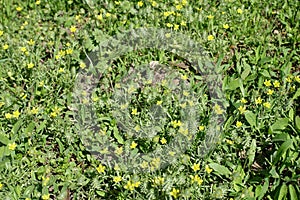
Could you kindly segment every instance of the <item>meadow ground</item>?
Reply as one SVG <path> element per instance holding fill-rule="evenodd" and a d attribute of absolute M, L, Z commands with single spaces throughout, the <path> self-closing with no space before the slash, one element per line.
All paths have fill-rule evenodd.
<path fill-rule="evenodd" d="M 300 93 L 299 35 L 300 3 L 296 0 L 252 1 L 216 0 L 209 1 L 167 0 L 118 1 L 106 0 L 33 1 L 1 0 L 0 7 L 0 199 L 149 199 L 280 199 L 298 200 L 300 195 L 300 107 L 299 103 Z"/>

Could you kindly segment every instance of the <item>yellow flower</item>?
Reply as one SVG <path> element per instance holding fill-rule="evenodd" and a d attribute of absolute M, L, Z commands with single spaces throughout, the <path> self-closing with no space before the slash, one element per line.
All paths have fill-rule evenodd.
<path fill-rule="evenodd" d="M 123 152 L 123 148 L 121 147 L 117 147 L 114 152 L 118 155 L 121 155 Z"/>
<path fill-rule="evenodd" d="M 193 171 L 195 172 L 199 170 L 200 170 L 200 164 L 198 163 L 199 164 L 195 163 L 194 163 L 192 167 Z"/>
<path fill-rule="evenodd" d="M 157 6 L 157 2 L 156 1 L 152 1 L 152 6 L 155 7 Z"/>
<path fill-rule="evenodd" d="M 102 14 L 98 15 L 97 14 L 97 19 L 100 21 L 104 20 L 103 19 L 103 18 Z"/>
<path fill-rule="evenodd" d="M 168 154 L 173 157 L 174 156 L 176 152 L 172 151 L 169 151 Z"/>
<path fill-rule="evenodd" d="M 0 183 L 0 191 L 2 189 L 3 185 L 4 184 Z"/>
<path fill-rule="evenodd" d="M 226 142 L 231 145 L 234 144 L 234 141 L 226 139 Z"/>
<path fill-rule="evenodd" d="M 134 110 L 133 108 L 131 114 L 133 115 L 137 115 L 138 114 L 137 109 L 138 108 L 134 108 Z"/>
<path fill-rule="evenodd" d="M 198 127 L 200 131 L 203 131 L 205 128 L 205 126 L 201 125 Z"/>
<path fill-rule="evenodd" d="M 295 82 L 296 80 L 299 84 L 300 82 L 300 76 L 299 75 L 294 77 L 295 78 Z"/>
<path fill-rule="evenodd" d="M 121 3 L 118 1 L 113 2 L 117 5 L 119 5 Z"/>
<path fill-rule="evenodd" d="M 35 44 L 35 41 L 31 39 L 28 41 L 27 42 L 28 44 L 32 46 L 33 45 Z"/>
<path fill-rule="evenodd" d="M 37 0 L 36 3 L 36 5 L 40 5 L 41 1 L 39 0 Z"/>
<path fill-rule="evenodd" d="M 170 23 L 167 23 L 166 26 L 170 28 L 174 26 Z"/>
<path fill-rule="evenodd" d="M 188 97 L 189 96 L 189 92 L 185 91 L 183 91 L 183 96 Z"/>
<path fill-rule="evenodd" d="M 170 38 L 171 36 L 171 34 L 170 33 L 166 33 L 165 36 L 166 38 Z"/>
<path fill-rule="evenodd" d="M 264 83 L 265 86 L 270 87 L 272 85 L 270 80 L 265 80 Z"/>
<path fill-rule="evenodd" d="M 163 185 L 164 183 L 164 178 L 162 177 L 155 177 L 153 180 L 154 185 Z"/>
<path fill-rule="evenodd" d="M 241 103 L 246 104 L 247 102 L 248 101 L 244 98 L 243 97 L 240 101 Z"/>
<path fill-rule="evenodd" d="M 12 115 L 14 118 L 19 118 L 19 117 L 21 113 L 17 110 L 18 111 L 14 111 Z"/>
<path fill-rule="evenodd" d="M 105 168 L 107 168 L 101 164 L 95 169 L 99 172 L 97 173 L 104 173 L 105 172 Z"/>
<path fill-rule="evenodd" d="M 59 68 L 58 72 L 61 73 L 65 72 L 64 71 L 64 68 Z"/>
<path fill-rule="evenodd" d="M 214 36 L 213 35 L 209 35 L 207 38 L 209 42 L 210 41 L 214 40 Z"/>
<path fill-rule="evenodd" d="M 15 9 L 20 12 L 23 8 L 19 6 Z"/>
<path fill-rule="evenodd" d="M 81 69 L 83 69 L 87 66 L 86 65 L 84 62 L 80 62 L 80 65 L 79 65 Z"/>
<path fill-rule="evenodd" d="M 42 179 L 42 183 L 43 181 L 42 185 L 45 186 L 47 185 L 50 179 L 51 178 L 47 177 L 45 178 L 43 175 Z"/>
<path fill-rule="evenodd" d="M 292 82 L 292 76 L 291 78 L 290 76 L 286 78 L 286 81 L 290 83 Z"/>
<path fill-rule="evenodd" d="M 187 4 L 187 0 L 182 0 L 181 4 L 182 2 L 182 5 L 186 6 L 185 5 Z"/>
<path fill-rule="evenodd" d="M 208 15 L 207 18 L 209 19 L 213 19 L 215 17 L 212 15 Z"/>
<path fill-rule="evenodd" d="M 223 111 L 219 105 L 217 103 L 214 107 L 215 112 L 219 115 L 220 115 L 224 112 Z"/>
<path fill-rule="evenodd" d="M 144 6 L 143 5 L 143 1 L 139 1 L 137 5 L 140 7 Z"/>
<path fill-rule="evenodd" d="M 230 28 L 229 27 L 229 25 L 227 24 L 223 24 L 223 28 L 226 29 Z"/>
<path fill-rule="evenodd" d="M 266 103 L 263 103 L 263 106 L 269 109 L 271 106 L 272 105 L 268 102 L 264 102 Z"/>
<path fill-rule="evenodd" d="M 207 164 L 205 167 L 205 170 L 208 174 L 212 172 L 213 168 L 212 170 Z"/>
<path fill-rule="evenodd" d="M 75 33 L 77 29 L 75 26 L 71 26 L 70 31 L 71 33 Z"/>
<path fill-rule="evenodd" d="M 2 36 L 4 32 L 0 30 L 0 38 Z"/>
<path fill-rule="evenodd" d="M 42 195 L 42 200 L 49 200 L 50 198 L 50 194 L 46 194 Z"/>
<path fill-rule="evenodd" d="M 26 47 L 22 47 L 19 49 L 23 52 L 26 52 L 27 51 Z"/>
<path fill-rule="evenodd" d="M 9 47 L 9 45 L 7 44 L 5 44 L 2 46 L 3 50 L 7 50 Z"/>
<path fill-rule="evenodd" d="M 179 196 L 180 190 L 178 189 L 173 188 L 171 192 L 170 191 L 170 195 L 174 197 L 175 198 L 177 198 Z"/>
<path fill-rule="evenodd" d="M 259 97 L 255 99 L 255 103 L 257 104 L 261 104 L 262 102 L 262 101 L 261 97 Z"/>
<path fill-rule="evenodd" d="M 277 80 L 275 80 L 275 82 L 273 84 L 275 88 L 279 88 L 280 86 L 280 82 Z"/>
<path fill-rule="evenodd" d="M 238 10 L 237 8 L 237 13 L 240 14 L 244 13 L 243 12 L 243 10 L 239 8 Z"/>
<path fill-rule="evenodd" d="M 175 24 L 174 26 L 174 30 L 178 30 L 179 29 L 179 25 Z"/>
<path fill-rule="evenodd" d="M 34 64 L 33 63 L 29 63 L 28 65 L 27 63 L 27 68 L 30 69 L 34 67 Z"/>
<path fill-rule="evenodd" d="M 13 143 L 9 143 L 8 146 L 9 150 L 10 150 L 14 151 L 17 146 L 15 142 Z"/>
<path fill-rule="evenodd" d="M 159 141 L 163 144 L 166 144 L 167 142 L 167 141 L 164 137 Z"/>
<path fill-rule="evenodd" d="M 135 149 L 136 148 L 138 144 L 133 141 L 130 146 L 131 149 Z"/>
<path fill-rule="evenodd" d="M 272 95 L 274 92 L 274 90 L 270 89 L 267 91 L 267 95 Z"/>
<path fill-rule="evenodd" d="M 238 121 L 236 123 L 236 127 L 238 128 L 242 126 L 244 124 L 242 122 Z"/>
<path fill-rule="evenodd" d="M 113 181 L 116 183 L 120 182 L 122 179 L 122 177 L 120 176 L 115 176 L 114 178 L 113 176 Z"/>
<path fill-rule="evenodd" d="M 157 101 L 156 105 L 161 105 L 163 101 Z"/>
<path fill-rule="evenodd" d="M 5 116 L 6 119 L 11 119 L 12 118 L 12 114 L 8 113 L 6 113 Z"/>
<path fill-rule="evenodd" d="M 238 109 L 242 115 L 246 110 L 246 107 L 244 106 L 240 106 Z"/>
<path fill-rule="evenodd" d="M 134 128 L 135 131 L 138 132 L 141 130 L 140 126 L 138 125 L 137 124 Z"/>
<path fill-rule="evenodd" d="M 203 182 L 203 180 L 197 175 L 193 176 L 191 174 L 190 177 L 193 184 L 195 182 L 199 184 L 197 185 L 201 185 Z"/>
<path fill-rule="evenodd" d="M 175 120 L 171 122 L 171 124 L 174 128 L 179 127 L 182 125 L 181 121 L 179 120 Z"/>
<path fill-rule="evenodd" d="M 121 169 L 117 163 L 114 167 L 115 172 L 116 171 L 120 171 Z"/>
<path fill-rule="evenodd" d="M 73 49 L 70 48 L 66 50 L 66 54 L 68 54 L 69 55 L 73 53 Z"/>
<path fill-rule="evenodd" d="M 180 4 L 178 5 L 176 5 L 176 10 L 181 10 L 183 6 Z"/>
<path fill-rule="evenodd" d="M 144 169 L 146 169 L 148 166 L 148 162 L 144 161 L 139 165 Z"/>
<path fill-rule="evenodd" d="M 181 21 L 180 25 L 182 26 L 186 26 L 186 22 L 185 21 Z"/>
<path fill-rule="evenodd" d="M 0 102 L 0 108 L 4 105 L 6 104 L 4 102 Z"/>

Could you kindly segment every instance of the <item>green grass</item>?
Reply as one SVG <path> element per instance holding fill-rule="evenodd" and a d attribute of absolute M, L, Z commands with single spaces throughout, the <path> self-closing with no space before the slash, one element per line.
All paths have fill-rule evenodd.
<path fill-rule="evenodd" d="M 298 1 L 235 1 L 231 0 L 215 1 L 153 0 L 135 1 L 19 1 L 1 0 L 0 8 L 0 199 L 197 199 L 300 199 L 300 105 L 299 23 L 300 17 Z M 145 44 L 153 44 L 153 48 L 128 49 L 111 43 L 104 45 L 108 39 L 138 28 L 164 29 L 167 34 L 162 36 L 163 40 L 149 40 L 153 34 L 139 40 Z M 200 44 L 210 57 L 213 67 L 201 62 L 192 62 L 199 48 L 192 49 L 184 56 L 164 48 L 174 41 L 183 46 L 187 37 Z M 81 74 L 96 75 L 91 72 L 86 59 L 88 54 L 94 62 L 104 50 L 112 50 L 110 62 L 93 63 L 98 74 L 96 86 L 89 90 L 79 86 L 88 86 L 79 82 Z M 217 74 L 221 84 L 220 89 L 213 92 L 206 83 L 216 81 L 205 76 L 206 70 Z M 154 69 L 168 79 L 154 79 L 150 66 L 153 61 L 158 61 Z M 91 54 L 100 44 L 104 48 L 99 52 Z M 219 119 L 221 123 L 214 124 L 212 119 Z M 135 36 L 130 34 L 125 44 Z M 112 161 L 108 162 L 111 153 L 114 157 Z M 133 160 L 124 161 L 124 156 Z M 110 148 L 105 149 L 103 143 Z M 218 125 L 222 126 L 219 132 Z"/>

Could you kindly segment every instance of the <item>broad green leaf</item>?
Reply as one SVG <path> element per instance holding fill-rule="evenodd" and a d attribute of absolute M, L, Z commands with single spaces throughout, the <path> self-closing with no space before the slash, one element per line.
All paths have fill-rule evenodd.
<path fill-rule="evenodd" d="M 295 124 L 296 128 L 300 131 L 300 117 L 298 116 L 296 116 L 295 120 Z"/>
<path fill-rule="evenodd" d="M 292 99 L 293 100 L 298 99 L 296 98 L 300 97 L 300 88 L 298 88 Z"/>
<path fill-rule="evenodd" d="M 296 191 L 292 184 L 289 184 L 289 185 L 288 189 L 289 187 L 290 200 L 298 200 L 298 196 Z"/>
<path fill-rule="evenodd" d="M 264 184 L 262 187 L 261 185 L 257 187 L 255 191 L 255 195 L 256 199 L 261 200 L 267 192 L 268 191 L 269 183 L 269 179 L 267 178 L 263 179 L 265 180 Z"/>
<path fill-rule="evenodd" d="M 8 145 L 6 144 L 10 143 L 10 140 L 3 134 L 0 134 L 0 143 L 5 144 L 3 145 Z"/>
<path fill-rule="evenodd" d="M 248 151 L 248 158 L 249 162 L 248 163 L 248 167 L 252 165 L 253 162 L 255 157 L 256 150 L 257 144 L 256 146 L 256 141 L 254 138 L 251 143 L 250 149 Z"/>
<path fill-rule="evenodd" d="M 234 90 L 238 88 L 239 86 L 240 88 L 240 79 L 232 79 L 234 80 L 229 80 L 229 83 L 228 81 L 226 89 L 230 90 Z"/>
<path fill-rule="evenodd" d="M 36 186 L 32 185 L 30 186 L 29 186 L 24 190 L 23 195 L 25 197 L 27 197 L 31 195 L 35 187 Z"/>
<path fill-rule="evenodd" d="M 244 63 L 245 68 L 241 75 L 241 77 L 244 81 L 246 77 L 247 78 L 251 71 L 251 68 L 249 64 Z"/>
<path fill-rule="evenodd" d="M 209 166 L 216 172 L 221 175 L 223 175 L 227 176 L 231 174 L 231 173 L 228 168 L 217 163 L 210 163 Z"/>
<path fill-rule="evenodd" d="M 119 144 L 124 144 L 124 141 L 122 137 L 119 133 L 118 129 L 115 127 L 113 133 L 114 137 L 116 138 Z"/>
<path fill-rule="evenodd" d="M 292 147 L 293 143 L 293 141 L 294 140 L 290 139 L 286 141 L 279 147 L 279 148 L 276 152 L 275 156 L 273 160 L 273 164 L 276 165 L 277 163 L 283 155 L 285 153 L 286 153 L 287 150 Z"/>
<path fill-rule="evenodd" d="M 256 127 L 256 116 L 252 111 L 249 111 L 245 112 L 245 117 L 247 121 L 252 127 Z"/>
<path fill-rule="evenodd" d="M 12 131 L 15 135 L 17 133 L 21 126 L 23 122 L 23 120 L 21 119 L 17 121 L 14 125 L 12 129 Z"/>
<path fill-rule="evenodd" d="M 35 127 L 35 123 L 33 122 L 31 122 L 27 127 L 25 131 L 26 134 L 31 133 L 33 132 L 31 131 L 33 131 Z"/>
<path fill-rule="evenodd" d="M 282 118 L 278 119 L 271 127 L 271 130 L 272 132 L 285 129 L 287 126 L 289 122 L 289 119 L 287 118 Z"/>
<path fill-rule="evenodd" d="M 280 189 L 278 199 L 279 200 L 285 199 L 287 194 L 287 185 L 284 183 L 283 183 Z"/>
<path fill-rule="evenodd" d="M 289 118 L 292 122 L 294 119 L 294 110 L 292 107 L 289 111 Z"/>
<path fill-rule="evenodd" d="M 105 196 L 105 192 L 101 191 L 96 191 L 96 192 L 99 196 L 104 197 Z"/>

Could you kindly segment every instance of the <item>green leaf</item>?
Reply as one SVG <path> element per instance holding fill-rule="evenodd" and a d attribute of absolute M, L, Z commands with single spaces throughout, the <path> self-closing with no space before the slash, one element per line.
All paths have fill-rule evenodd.
<path fill-rule="evenodd" d="M 10 141 L 4 134 L 0 134 L 0 142 L 5 145 L 9 144 L 10 142 Z"/>
<path fill-rule="evenodd" d="M 280 189 L 279 193 L 278 200 L 282 200 L 282 199 L 286 198 L 287 192 L 287 185 L 284 183 L 283 183 Z"/>
<path fill-rule="evenodd" d="M 117 127 L 114 127 L 114 129 L 113 134 L 115 139 L 117 139 L 117 142 L 120 144 L 124 144 L 124 141 L 121 135 L 120 135 L 118 130 Z"/>
<path fill-rule="evenodd" d="M 300 97 L 300 88 L 298 88 L 292 99 L 293 100 L 298 99 L 296 98 Z"/>
<path fill-rule="evenodd" d="M 15 135 L 17 132 L 20 128 L 23 122 L 23 120 L 21 119 L 17 121 L 14 125 L 12 129 L 12 131 Z"/>
<path fill-rule="evenodd" d="M 231 173 L 228 168 L 217 163 L 210 163 L 209 166 L 216 172 L 221 175 L 223 175 L 227 176 L 231 174 Z"/>
<path fill-rule="evenodd" d="M 31 133 L 33 132 L 31 131 L 33 131 L 35 127 L 35 123 L 33 122 L 31 122 L 27 127 L 25 131 L 26 134 Z"/>
<path fill-rule="evenodd" d="M 296 116 L 295 121 L 295 126 L 300 132 L 300 117 L 298 116 Z"/>
<path fill-rule="evenodd" d="M 96 192 L 99 196 L 104 197 L 105 196 L 105 192 L 101 191 L 96 191 Z"/>
<path fill-rule="evenodd" d="M 28 187 L 24 190 L 23 195 L 23 197 L 29 197 L 32 193 L 35 187 L 36 186 L 32 185 Z"/>
<path fill-rule="evenodd" d="M 245 113 L 245 117 L 247 121 L 252 127 L 256 127 L 256 115 L 251 111 L 246 111 Z"/>
<path fill-rule="evenodd" d="M 247 78 L 251 71 L 251 68 L 249 64 L 244 63 L 245 69 L 242 73 L 241 76 L 242 80 L 245 80 Z"/>
<path fill-rule="evenodd" d="M 277 163 L 283 155 L 285 153 L 286 153 L 287 150 L 292 147 L 293 143 L 293 141 L 294 140 L 290 139 L 286 141 L 285 141 L 276 152 L 275 156 L 273 160 L 273 164 L 276 165 Z"/>
<path fill-rule="evenodd" d="M 288 188 L 289 188 L 290 199 L 293 200 L 298 200 L 298 196 L 296 191 L 294 187 L 292 187 L 294 186 L 290 184 Z"/>
<path fill-rule="evenodd" d="M 256 189 L 255 191 L 255 195 L 256 199 L 260 200 L 264 197 L 268 190 L 269 184 L 269 179 L 267 178 L 264 179 L 264 184 L 263 186 L 259 185 Z"/>
<path fill-rule="evenodd" d="M 289 122 L 289 119 L 287 118 L 282 118 L 278 119 L 271 127 L 270 126 L 271 132 L 278 131 L 282 130 L 286 128 Z"/>
<path fill-rule="evenodd" d="M 226 89 L 230 90 L 234 90 L 238 88 L 240 85 L 240 79 L 232 79 L 234 80 L 230 80 L 227 85 Z"/>
<path fill-rule="evenodd" d="M 252 165 L 253 162 L 255 157 L 256 150 L 257 144 L 256 146 L 256 141 L 254 138 L 251 143 L 250 149 L 248 151 L 248 158 L 249 162 L 248 163 L 248 167 Z"/>

